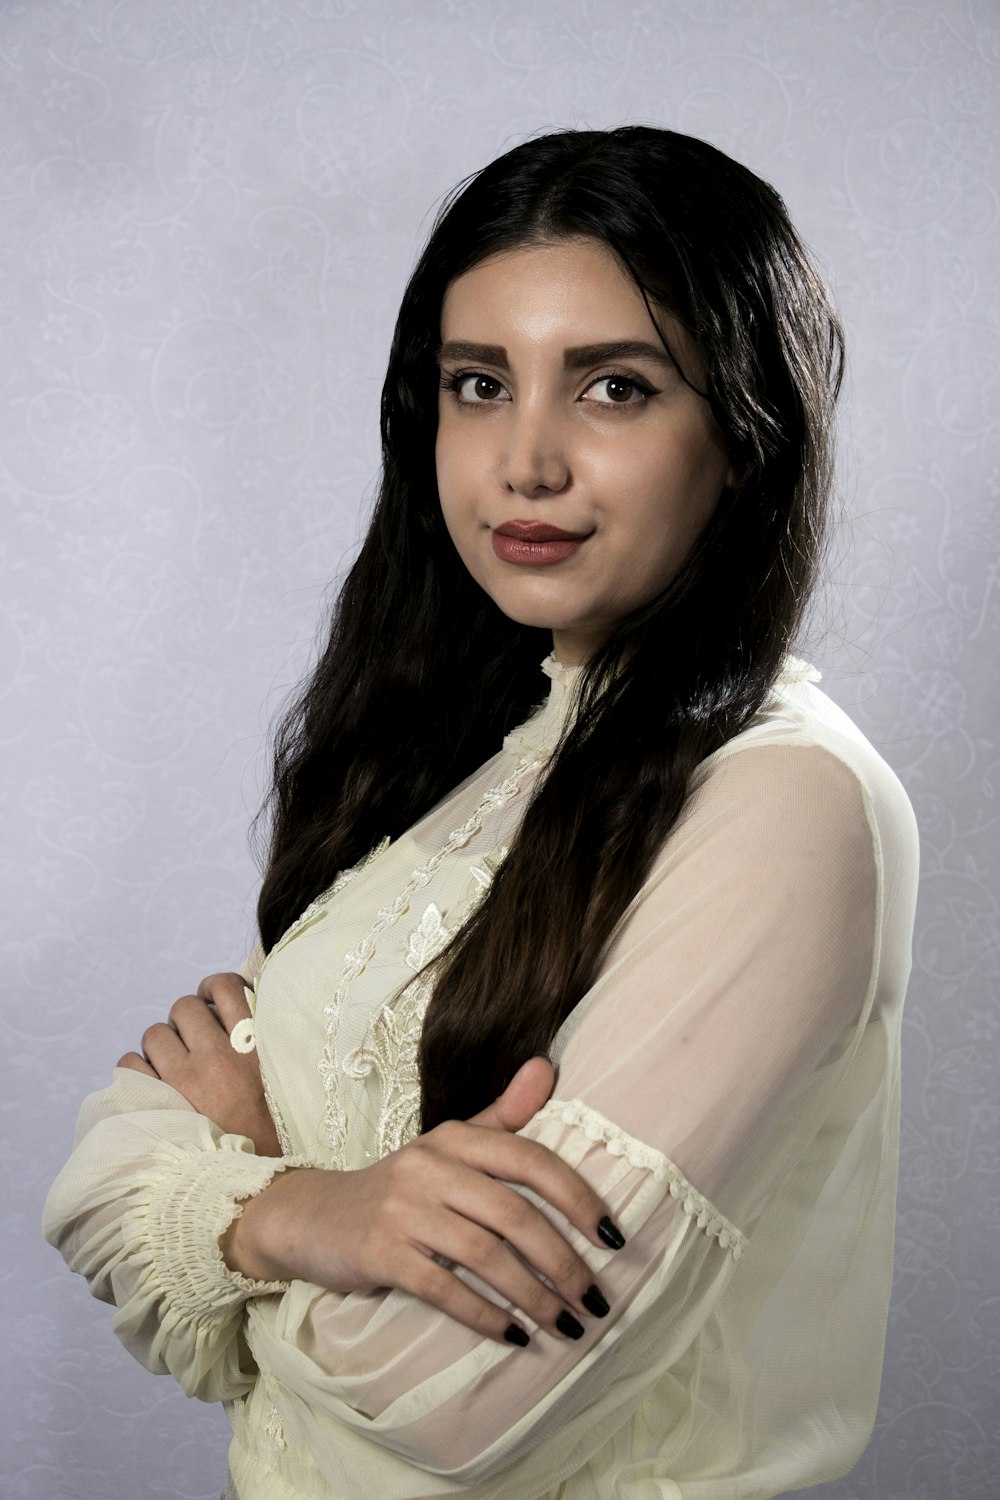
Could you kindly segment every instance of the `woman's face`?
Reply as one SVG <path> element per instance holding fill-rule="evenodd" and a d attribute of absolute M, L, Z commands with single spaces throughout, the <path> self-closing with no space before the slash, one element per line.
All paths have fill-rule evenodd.
<path fill-rule="evenodd" d="M 566 666 L 584 663 L 622 617 L 656 596 L 675 575 L 726 487 L 734 483 L 732 469 L 707 400 L 691 388 L 665 350 L 639 292 L 612 254 L 596 240 L 576 239 L 523 247 L 482 261 L 450 285 L 442 306 L 437 477 L 445 523 L 466 568 L 506 615 L 521 623 L 551 629 L 556 657 Z M 679 324 L 663 313 L 663 328 L 689 379 L 697 383 L 703 371 L 691 340 Z"/>

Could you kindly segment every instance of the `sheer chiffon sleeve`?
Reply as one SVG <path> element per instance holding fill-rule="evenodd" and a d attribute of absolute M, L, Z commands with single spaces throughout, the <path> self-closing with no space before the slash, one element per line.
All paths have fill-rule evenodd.
<path fill-rule="evenodd" d="M 173 1375 L 188 1394 L 213 1402 L 247 1394 L 257 1374 L 242 1334 L 242 1309 L 249 1297 L 283 1290 L 287 1284 L 252 1282 L 230 1271 L 222 1259 L 218 1239 L 241 1210 L 240 1203 L 263 1189 L 276 1173 L 296 1161 L 256 1157 L 250 1139 L 225 1133 L 193 1109 L 179 1093 L 160 1080 L 118 1068 L 111 1086 L 85 1099 L 79 1118 L 74 1152 L 48 1194 L 42 1231 L 75 1271 L 86 1277 L 93 1295 L 118 1307 L 112 1327 L 123 1344 L 151 1371 Z"/>
<path fill-rule="evenodd" d="M 647 1402 L 649 1443 L 658 1463 L 692 1447 L 695 1421 L 708 1431 L 721 1403 L 729 1407 L 714 1442 L 739 1444 L 789 1396 L 780 1380 L 752 1414 L 732 1409 L 732 1372 L 745 1358 L 748 1337 L 784 1337 L 791 1354 L 810 1339 L 808 1295 L 799 1299 L 803 1326 L 761 1330 L 763 1310 L 782 1277 L 809 1283 L 811 1257 L 866 1270 L 870 1318 L 849 1328 L 848 1378 L 834 1400 L 836 1424 L 869 1428 L 877 1393 L 891 1257 L 891 1223 L 874 1210 L 893 1178 L 894 1040 L 912 922 L 913 818 L 892 773 L 876 788 L 825 747 L 762 744 L 707 767 L 662 857 L 626 915 L 597 982 L 557 1039 L 558 1094 L 524 1130 L 570 1161 L 600 1192 L 628 1240 L 622 1251 L 597 1251 L 552 1215 L 591 1266 L 613 1309 L 573 1344 L 536 1329 L 527 1350 L 484 1342 L 401 1292 L 341 1297 L 298 1282 L 279 1300 L 251 1304 L 248 1332 L 259 1366 L 280 1388 L 282 1417 L 337 1492 L 365 1494 L 373 1444 L 403 1462 L 380 1471 L 379 1494 L 390 1500 L 471 1490 L 482 1496 L 538 1493 L 580 1467 Z M 832 1400 L 827 1351 L 814 1346 L 801 1378 Z M 857 1314 L 821 1281 L 811 1291 L 833 1319 Z M 830 1328 L 840 1358 L 846 1331 Z"/>

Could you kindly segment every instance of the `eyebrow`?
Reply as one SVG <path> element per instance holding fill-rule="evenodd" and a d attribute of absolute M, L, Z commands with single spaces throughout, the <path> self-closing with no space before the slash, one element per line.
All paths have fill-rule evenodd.
<path fill-rule="evenodd" d="M 567 348 L 564 353 L 564 366 L 569 372 L 629 358 L 650 360 L 670 366 L 673 362 L 665 347 L 639 340 L 619 340 Z M 490 364 L 504 369 L 509 368 L 507 352 L 504 347 L 463 341 L 448 341 L 441 345 L 437 354 L 438 361 L 453 360 L 465 360 Z"/>

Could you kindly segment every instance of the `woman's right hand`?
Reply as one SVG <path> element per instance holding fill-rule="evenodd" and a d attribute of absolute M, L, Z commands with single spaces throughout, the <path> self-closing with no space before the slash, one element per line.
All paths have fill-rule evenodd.
<path fill-rule="evenodd" d="M 527 1334 L 506 1310 L 480 1295 L 434 1258 L 439 1257 L 468 1269 L 496 1293 L 553 1333 L 579 1338 L 584 1315 L 604 1316 L 608 1309 L 587 1265 L 539 1210 L 507 1183 L 519 1183 L 559 1211 L 595 1245 L 614 1248 L 620 1239 L 600 1199 L 577 1172 L 544 1145 L 515 1135 L 547 1101 L 555 1079 L 550 1063 L 539 1056 L 524 1065 L 494 1105 L 468 1122 L 447 1121 L 367 1168 L 345 1172 L 298 1168 L 278 1175 L 262 1193 L 248 1201 L 219 1242 L 228 1266 L 255 1280 L 302 1279 L 340 1293 L 388 1288 L 404 1289 L 485 1337 L 524 1344 Z"/>

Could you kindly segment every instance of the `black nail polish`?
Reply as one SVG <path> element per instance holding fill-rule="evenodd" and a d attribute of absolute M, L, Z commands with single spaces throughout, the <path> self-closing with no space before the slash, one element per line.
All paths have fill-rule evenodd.
<path fill-rule="evenodd" d="M 609 1304 L 596 1285 L 591 1285 L 581 1298 L 582 1305 L 593 1315 L 599 1318 L 606 1317 L 610 1310 Z"/>
<path fill-rule="evenodd" d="M 624 1237 L 608 1216 L 604 1216 L 598 1223 L 597 1232 L 606 1245 L 615 1250 L 622 1248 L 625 1243 Z"/>
<path fill-rule="evenodd" d="M 517 1325 L 512 1323 L 506 1330 L 504 1336 L 506 1341 L 519 1347 L 525 1347 L 529 1342 L 529 1335 L 521 1328 Z"/>
<path fill-rule="evenodd" d="M 585 1329 L 574 1316 L 567 1310 L 563 1310 L 559 1315 L 556 1321 L 556 1327 L 564 1335 L 574 1340 L 582 1337 Z"/>

